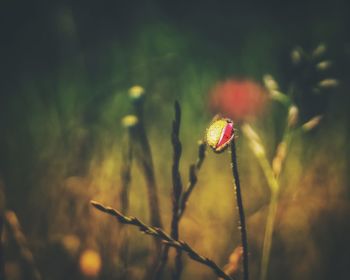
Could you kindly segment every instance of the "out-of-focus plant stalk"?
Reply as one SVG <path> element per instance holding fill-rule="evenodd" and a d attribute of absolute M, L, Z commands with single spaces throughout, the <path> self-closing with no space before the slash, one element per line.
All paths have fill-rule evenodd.
<path fill-rule="evenodd" d="M 149 143 L 144 126 L 143 111 L 144 95 L 145 95 L 143 87 L 135 86 L 129 90 L 129 95 L 133 102 L 136 116 L 138 120 L 138 122 L 135 127 L 133 137 L 135 145 L 135 157 L 142 171 L 146 181 L 148 193 L 148 199 L 150 211 L 150 221 L 152 225 L 158 227 L 162 227 L 157 189 L 153 161 L 150 147 Z M 156 242 L 157 251 L 161 250 L 160 249 L 160 243 Z"/>
<path fill-rule="evenodd" d="M 131 115 L 127 115 L 122 120 L 122 124 L 127 130 L 124 135 L 122 146 L 122 162 L 120 174 L 121 178 L 121 186 L 120 199 L 121 209 L 123 213 L 128 213 L 129 203 L 129 191 L 131 179 L 131 171 L 133 155 L 132 146 L 132 135 L 136 132 L 133 132 L 138 122 L 137 116 Z"/>
<path fill-rule="evenodd" d="M 268 268 L 270 257 L 271 248 L 272 244 L 272 240 L 273 232 L 278 206 L 279 190 L 279 185 L 278 187 L 278 191 L 272 192 L 271 193 L 267 218 L 265 229 L 263 245 L 263 250 L 261 264 L 260 274 L 260 278 L 261 280 L 265 280 L 267 276 Z"/>
<path fill-rule="evenodd" d="M 131 172 L 133 155 L 132 140 L 132 136 L 135 132 L 133 131 L 137 125 L 138 121 L 137 117 L 133 115 L 126 115 L 122 120 L 122 124 L 126 131 L 123 138 L 122 146 L 121 151 L 122 149 L 122 160 L 120 173 L 121 179 L 121 185 L 120 196 L 119 194 L 121 208 L 124 213 L 128 213 L 129 207 L 129 195 L 131 179 Z M 119 256 L 124 266 L 124 271 L 127 272 L 128 262 L 128 241 L 126 238 L 126 232 L 123 226 L 119 232 L 121 243 L 118 252 L 119 252 Z"/>
<path fill-rule="evenodd" d="M 260 280 L 266 280 L 267 276 L 271 250 L 273 232 L 278 206 L 280 190 L 280 176 L 293 136 L 297 133 L 305 132 L 310 130 L 319 124 L 321 117 L 317 116 L 312 119 L 300 127 L 296 127 L 298 119 L 298 108 L 294 105 L 290 105 L 288 113 L 287 124 L 281 141 L 278 145 L 271 166 L 267 158 L 265 149 L 259 137 L 250 125 L 246 124 L 242 125 L 242 133 L 248 138 L 250 147 L 258 160 L 259 163 L 266 178 L 270 191 L 270 198 L 264 237 L 262 258 L 260 272 Z"/>
<path fill-rule="evenodd" d="M 269 207 L 268 211 L 263 244 L 263 249 L 261 265 L 260 272 L 260 279 L 265 280 L 267 275 L 269 261 L 272 242 L 272 238 L 275 221 L 278 205 L 278 199 L 280 190 L 280 186 L 273 169 L 267 159 L 265 149 L 259 137 L 250 125 L 244 124 L 242 127 L 242 131 L 244 135 L 248 138 L 250 147 L 253 152 L 258 160 L 264 174 L 268 183 L 270 190 L 270 198 Z M 281 157 L 279 164 L 275 159 L 275 166 L 278 166 L 277 172 L 279 173 L 283 162 Z M 280 144 L 282 148 L 282 146 L 284 142 L 281 142 Z"/>
<path fill-rule="evenodd" d="M 142 172 L 146 182 L 149 209 L 150 213 L 150 222 L 152 226 L 162 228 L 162 223 L 160 213 L 159 201 L 158 197 L 156 180 L 152 155 L 144 124 L 143 111 L 143 107 L 145 96 L 145 92 L 143 88 L 139 86 L 135 86 L 129 89 L 129 96 L 133 102 L 136 118 L 137 116 L 138 121 L 135 127 L 132 131 L 133 145 L 133 149 L 136 161 L 138 164 Z M 152 278 L 156 270 L 158 261 L 161 254 L 162 244 L 157 238 L 154 239 L 155 251 L 151 259 L 148 271 L 146 273 L 146 278 Z"/>
<path fill-rule="evenodd" d="M 33 255 L 29 248 L 26 238 L 21 228 L 20 224 L 16 215 L 13 211 L 5 211 L 5 225 L 11 237 L 14 240 L 19 252 L 24 273 L 28 278 L 25 279 L 38 280 L 42 280 L 41 276 L 35 264 Z"/>
<path fill-rule="evenodd" d="M 268 268 L 269 263 L 272 244 L 272 239 L 275 222 L 278 206 L 279 197 L 280 191 L 280 183 L 279 179 L 283 166 L 291 139 L 290 128 L 294 127 L 297 121 L 297 110 L 295 106 L 291 106 L 289 111 L 287 127 L 286 127 L 282 141 L 278 144 L 275 157 L 272 161 L 272 167 L 268 162 L 265 153 L 260 160 L 260 164 L 262 168 L 269 185 L 270 189 L 270 199 L 265 230 L 263 245 L 263 251 L 261 264 L 260 279 L 265 280 L 267 276 Z"/>
<path fill-rule="evenodd" d="M 260 272 L 260 280 L 266 280 L 268 268 L 269 263 L 274 225 L 277 211 L 279 195 L 281 191 L 280 188 L 280 177 L 289 147 L 290 147 L 293 137 L 297 134 L 310 131 L 320 123 L 322 116 L 318 115 L 312 118 L 301 126 L 297 127 L 299 111 L 293 101 L 293 97 L 295 93 L 296 81 L 292 82 L 290 86 L 289 95 L 282 93 L 279 89 L 278 84 L 271 75 L 264 75 L 264 82 L 265 86 L 268 90 L 270 98 L 279 102 L 288 109 L 288 116 L 283 136 L 281 142 L 277 145 L 276 153 L 271 165 L 268 162 L 263 145 L 255 131 L 247 124 L 242 130 L 249 140 L 250 146 L 258 160 L 261 167 L 267 180 L 271 193 L 263 246 L 263 251 Z M 291 53 L 292 63 L 297 67 L 302 61 L 316 70 L 324 72 L 331 67 L 332 62 L 323 58 L 327 48 L 324 44 L 319 44 L 315 50 L 310 54 L 307 53 L 300 47 L 295 48 Z M 339 80 L 332 78 L 322 78 L 313 89 L 313 93 L 319 93 L 323 90 L 333 88 L 339 86 Z"/>

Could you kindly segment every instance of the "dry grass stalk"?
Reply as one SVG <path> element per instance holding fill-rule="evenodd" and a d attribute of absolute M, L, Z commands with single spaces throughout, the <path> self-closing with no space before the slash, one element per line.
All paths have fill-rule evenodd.
<path fill-rule="evenodd" d="M 179 171 L 179 164 L 181 153 L 181 143 L 179 139 L 179 133 L 181 118 L 181 112 L 179 103 L 175 101 L 175 118 L 173 122 L 172 141 L 174 153 L 172 175 L 173 173 L 173 200 L 172 233 L 176 233 L 176 235 L 172 235 L 173 238 L 178 239 L 178 231 L 179 223 L 184 212 L 189 198 L 197 182 L 197 174 L 205 158 L 206 145 L 203 141 L 199 141 L 198 146 L 198 157 L 195 164 L 191 164 L 189 171 L 189 180 L 186 189 L 183 193 L 183 188 L 181 178 Z M 163 271 L 167 261 L 168 257 L 169 246 L 164 246 L 160 262 L 156 274 L 155 279 L 161 279 Z M 179 279 L 182 271 L 181 251 L 179 249 L 176 254 L 175 265 L 175 270 L 173 276 L 174 279 Z"/>
<path fill-rule="evenodd" d="M 127 213 L 129 206 L 129 191 L 131 180 L 131 170 L 133 157 L 132 142 L 132 136 L 133 132 L 132 131 L 136 126 L 138 121 L 136 116 L 128 115 L 123 118 L 122 122 L 123 126 L 127 129 L 123 138 L 122 149 L 121 148 L 122 154 L 122 163 L 120 172 L 121 180 L 121 186 L 120 197 L 121 209 L 123 213 Z"/>
<path fill-rule="evenodd" d="M 133 140 L 133 147 L 134 155 L 146 181 L 148 199 L 148 203 L 150 214 L 150 222 L 152 226 L 158 227 L 162 227 L 162 223 L 160 214 L 159 199 L 158 200 L 157 186 L 151 149 L 149 143 L 144 124 L 143 111 L 143 107 L 145 95 L 144 89 L 139 86 L 135 86 L 130 89 L 129 94 L 134 106 L 136 116 L 138 121 L 134 129 L 130 130 L 132 132 L 131 136 Z M 155 238 L 155 251 L 153 256 L 150 260 L 149 270 L 145 273 L 147 274 L 146 278 L 152 278 L 157 267 L 158 261 L 161 254 L 162 244 Z"/>
<path fill-rule="evenodd" d="M 205 158 L 206 152 L 206 143 L 202 141 L 198 141 L 198 155 L 197 159 L 195 163 L 190 165 L 189 172 L 189 180 L 186 189 L 182 194 L 180 201 L 180 206 L 178 210 L 178 222 L 180 222 L 182 217 L 184 213 L 190 196 L 196 185 L 197 181 L 197 175 L 202 165 Z M 163 270 L 165 265 L 167 261 L 169 247 L 167 245 L 163 250 L 161 261 L 157 270 L 155 279 L 161 279 Z"/>
<path fill-rule="evenodd" d="M 121 152 L 122 150 L 122 161 L 120 173 L 121 181 L 120 199 L 121 211 L 124 213 L 128 213 L 129 207 L 129 194 L 131 179 L 131 172 L 133 157 L 133 151 L 132 138 L 133 130 L 137 124 L 138 120 L 136 116 L 132 115 L 126 115 L 122 120 L 122 124 L 126 129 L 123 139 Z M 121 261 L 124 267 L 124 273 L 128 270 L 128 247 L 127 233 L 122 226 L 119 233 L 121 242 L 119 244 L 118 253 Z"/>
<path fill-rule="evenodd" d="M 172 174 L 173 188 L 172 197 L 173 207 L 172 211 L 171 232 L 171 237 L 176 240 L 180 239 L 179 238 L 179 218 L 178 214 L 180 206 L 180 201 L 183 187 L 182 184 L 181 176 L 179 171 L 179 167 L 182 150 L 182 145 L 179 138 L 179 133 L 181 121 L 181 109 L 179 103 L 176 101 L 174 105 L 175 113 L 175 117 L 173 121 L 172 128 L 171 140 L 173 148 L 173 157 Z M 181 250 L 177 248 L 176 252 L 175 261 L 175 267 L 173 273 L 173 280 L 177 280 L 180 279 L 181 273 L 183 268 L 181 255 L 182 255 Z"/>
<path fill-rule="evenodd" d="M 197 176 L 198 172 L 200 169 L 205 158 L 206 145 L 203 141 L 199 141 L 198 146 L 198 157 L 196 163 L 191 165 L 189 169 L 189 181 L 187 185 L 186 189 L 183 193 L 181 198 L 179 211 L 178 212 L 179 220 L 180 220 L 186 208 L 187 203 L 190 196 L 197 182 Z"/>
<path fill-rule="evenodd" d="M 145 224 L 136 217 L 126 216 L 111 207 L 107 207 L 95 201 L 91 201 L 91 204 L 97 209 L 114 217 L 121 223 L 131 225 L 138 227 L 140 231 L 144 233 L 152 236 L 162 241 L 167 245 L 179 249 L 184 252 L 186 252 L 189 257 L 195 261 L 199 262 L 212 269 L 215 274 L 219 277 L 226 280 L 233 280 L 230 276 L 225 273 L 215 262 L 208 258 L 200 255 L 185 242 L 178 240 L 174 239 L 160 228 L 151 226 Z"/>
<path fill-rule="evenodd" d="M 162 227 L 161 217 L 160 216 L 159 203 L 157 191 L 157 186 L 155 176 L 153 161 L 151 150 L 146 132 L 144 125 L 143 114 L 143 95 L 138 95 L 136 99 L 135 95 L 132 96 L 136 114 L 138 121 L 135 127 L 132 131 L 132 138 L 134 139 L 135 153 L 135 157 L 142 171 L 145 178 L 148 192 L 148 198 L 150 213 L 150 221 L 152 225 L 158 227 Z M 134 88 L 132 88 L 130 93 L 134 92 Z M 159 244 L 156 246 L 159 247 Z"/>
<path fill-rule="evenodd" d="M 242 128 L 244 135 L 248 138 L 250 147 L 257 158 L 267 180 L 271 193 L 264 236 L 262 258 L 260 272 L 260 279 L 265 280 L 267 277 L 268 268 L 272 244 L 272 238 L 278 205 L 279 196 L 281 191 L 280 180 L 280 176 L 283 171 L 287 156 L 293 137 L 298 133 L 306 132 L 313 129 L 320 123 L 322 116 L 316 116 L 311 119 L 299 127 L 297 127 L 299 115 L 299 109 L 293 102 L 291 97 L 279 91 L 277 84 L 271 76 L 265 76 L 264 81 L 266 86 L 269 90 L 271 98 L 280 102 L 288 108 L 288 115 L 284 132 L 281 140 L 277 147 L 274 158 L 271 163 L 268 161 L 264 147 L 258 135 L 248 124 L 244 124 Z M 314 59 L 320 58 L 326 50 L 325 44 L 320 44 L 310 56 L 305 53 L 298 47 L 298 52 L 303 54 L 299 59 L 306 59 L 314 63 Z M 337 87 L 338 83 L 337 79 L 324 79 L 318 83 L 318 91 L 323 88 Z M 316 70 L 320 67 L 328 68 L 329 62 L 320 65 L 316 63 Z M 290 89 L 294 91 L 295 85 L 292 85 Z"/>

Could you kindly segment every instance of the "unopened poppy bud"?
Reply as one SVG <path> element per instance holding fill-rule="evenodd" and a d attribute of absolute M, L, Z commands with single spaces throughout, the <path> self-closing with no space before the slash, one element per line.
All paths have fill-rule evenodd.
<path fill-rule="evenodd" d="M 209 146 L 216 152 L 218 153 L 224 151 L 232 140 L 233 140 L 234 134 L 234 129 L 232 120 L 223 118 L 213 121 L 207 130 L 206 135 L 206 141 Z"/>

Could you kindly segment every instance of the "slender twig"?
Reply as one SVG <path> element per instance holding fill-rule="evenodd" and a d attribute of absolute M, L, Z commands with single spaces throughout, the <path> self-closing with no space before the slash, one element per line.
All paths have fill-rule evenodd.
<path fill-rule="evenodd" d="M 189 172 L 189 180 L 187 184 L 186 190 L 182 194 L 180 201 L 180 205 L 178 211 L 178 222 L 180 222 L 187 205 L 190 196 L 197 182 L 197 175 L 202 165 L 205 158 L 206 147 L 206 143 L 202 141 L 199 141 L 198 146 L 198 155 L 197 159 L 195 163 L 190 165 Z M 163 249 L 161 260 L 158 267 L 156 274 L 155 280 L 162 279 L 162 275 L 164 267 L 166 264 L 168 255 L 168 251 L 169 247 L 165 246 Z"/>
<path fill-rule="evenodd" d="M 151 226 L 145 224 L 137 218 L 130 216 L 126 216 L 121 213 L 115 209 L 103 205 L 95 201 L 91 201 L 91 204 L 97 209 L 114 217 L 121 223 L 131 225 L 138 227 L 140 231 L 144 233 L 152 236 L 163 241 L 167 245 L 178 249 L 187 253 L 188 256 L 193 260 L 203 264 L 208 267 L 212 269 L 217 276 L 226 280 L 234 280 L 224 272 L 215 262 L 208 258 L 200 255 L 185 242 L 178 240 L 174 239 L 160 228 L 155 227 Z"/>
<path fill-rule="evenodd" d="M 239 228 L 241 233 L 241 237 L 243 252 L 243 278 L 244 280 L 248 280 L 249 279 L 248 268 L 248 245 L 246 227 L 244 211 L 242 198 L 241 191 L 240 182 L 237 163 L 237 158 L 236 151 L 235 140 L 234 138 L 231 142 L 231 163 L 234 180 L 235 190 L 236 195 L 237 205 L 239 216 Z"/>
<path fill-rule="evenodd" d="M 198 157 L 196 163 L 191 165 L 189 169 L 189 182 L 188 182 L 186 190 L 183 192 L 180 203 L 180 208 L 178 212 L 179 220 L 180 220 L 186 208 L 188 200 L 197 182 L 197 176 L 198 172 L 200 169 L 205 158 L 206 145 L 204 141 L 199 141 L 198 146 Z"/>

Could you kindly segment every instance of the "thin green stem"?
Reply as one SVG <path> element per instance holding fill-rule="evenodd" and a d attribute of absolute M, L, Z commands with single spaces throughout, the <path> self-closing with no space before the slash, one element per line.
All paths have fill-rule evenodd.
<path fill-rule="evenodd" d="M 278 193 L 280 192 L 274 192 L 271 196 L 266 224 L 264 236 L 263 247 L 263 251 L 261 265 L 260 276 L 260 280 L 266 280 L 270 258 L 270 254 L 271 250 L 272 242 L 273 231 L 275 222 L 276 215 L 278 207 Z"/>

